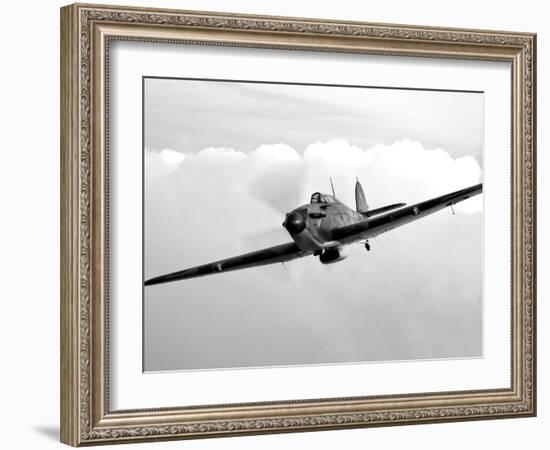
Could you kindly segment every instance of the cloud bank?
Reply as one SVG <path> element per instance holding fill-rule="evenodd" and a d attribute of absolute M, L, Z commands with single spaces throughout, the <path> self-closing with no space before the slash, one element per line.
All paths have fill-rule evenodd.
<path fill-rule="evenodd" d="M 307 201 L 312 191 L 330 191 L 329 176 L 335 181 L 338 197 L 353 208 L 353 186 L 357 176 L 367 192 L 369 203 L 378 204 L 400 201 L 415 202 L 463 188 L 481 182 L 482 172 L 477 160 L 469 155 L 454 159 L 443 149 L 425 149 L 418 141 L 406 140 L 398 141 L 390 145 L 380 145 L 364 150 L 341 139 L 310 144 L 301 155 L 294 148 L 282 143 L 261 146 L 247 155 L 232 148 L 209 147 L 198 152 L 186 154 L 170 149 L 160 151 L 146 150 L 146 170 L 148 183 L 155 182 L 159 176 L 165 176 L 179 170 L 185 172 L 187 168 L 200 172 L 207 170 L 216 172 L 219 177 L 207 181 L 214 183 L 228 183 L 230 188 L 277 207 L 281 210 L 289 210 Z M 457 205 L 456 212 L 473 213 L 482 211 L 482 197 Z"/>
<path fill-rule="evenodd" d="M 350 246 L 348 259 L 332 266 L 323 266 L 313 257 L 281 265 L 277 265 L 164 285 L 145 291 L 145 369 L 164 370 L 452 357 L 481 356 L 481 281 L 482 195 L 455 206 L 456 217 L 448 209 L 379 237 L 373 244 L 374 250 L 368 254 L 359 246 Z M 283 143 L 262 145 L 247 154 L 231 148 L 211 147 L 189 154 L 170 149 L 145 151 L 145 277 L 149 277 L 288 241 L 289 237 L 280 225 L 285 212 L 309 201 L 309 196 L 316 191 L 330 192 L 329 176 L 334 180 L 337 198 L 353 208 L 355 176 L 361 180 L 371 208 L 395 202 L 413 203 L 481 182 L 482 171 L 476 159 L 468 155 L 453 159 L 444 149 L 426 149 L 418 141 L 408 140 L 363 149 L 344 140 L 311 143 L 301 152 Z M 273 233 L 262 232 L 276 227 Z"/>

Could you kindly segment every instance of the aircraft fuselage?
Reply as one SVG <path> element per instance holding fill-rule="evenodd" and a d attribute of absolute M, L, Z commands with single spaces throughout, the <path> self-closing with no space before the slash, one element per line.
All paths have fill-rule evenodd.
<path fill-rule="evenodd" d="M 344 244 L 343 242 L 335 241 L 332 235 L 332 231 L 337 228 L 362 222 L 366 219 L 364 215 L 350 208 L 332 196 L 320 194 L 320 198 L 327 201 L 316 201 L 301 206 L 293 210 L 286 215 L 283 225 L 296 243 L 302 250 L 319 254 L 327 249 L 338 247 Z"/>

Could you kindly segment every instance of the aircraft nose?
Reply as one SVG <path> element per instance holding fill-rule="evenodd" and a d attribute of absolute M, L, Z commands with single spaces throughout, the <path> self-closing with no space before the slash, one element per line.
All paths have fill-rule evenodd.
<path fill-rule="evenodd" d="M 297 211 L 294 211 L 287 215 L 282 225 L 292 234 L 297 234 L 304 230 L 306 226 L 305 219 L 303 215 Z"/>

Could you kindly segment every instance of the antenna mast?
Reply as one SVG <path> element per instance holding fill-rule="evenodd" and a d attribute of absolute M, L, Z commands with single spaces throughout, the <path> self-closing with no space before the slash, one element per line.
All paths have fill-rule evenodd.
<path fill-rule="evenodd" d="M 333 197 L 335 197 L 335 193 L 332 177 L 329 177 L 332 191 Z"/>

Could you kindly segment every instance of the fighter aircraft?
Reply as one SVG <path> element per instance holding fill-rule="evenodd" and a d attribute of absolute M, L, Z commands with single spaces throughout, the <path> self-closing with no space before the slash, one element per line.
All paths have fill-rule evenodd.
<path fill-rule="evenodd" d="M 465 200 L 482 192 L 482 183 L 409 206 L 404 203 L 397 203 L 369 210 L 364 192 L 358 179 L 355 185 L 356 210 L 351 209 L 336 198 L 331 179 L 332 195 L 316 192 L 311 196 L 310 203 L 300 206 L 286 214 L 282 225 L 290 235 L 292 242 L 275 246 L 233 257 L 155 277 L 144 282 L 146 286 L 170 282 L 276 263 L 282 263 L 295 259 L 312 255 L 318 257 L 321 264 L 330 264 L 340 261 L 346 257 L 342 252 L 343 247 L 355 242 L 363 243 L 367 251 L 371 249 L 369 239 L 398 227 L 409 223 Z"/>

